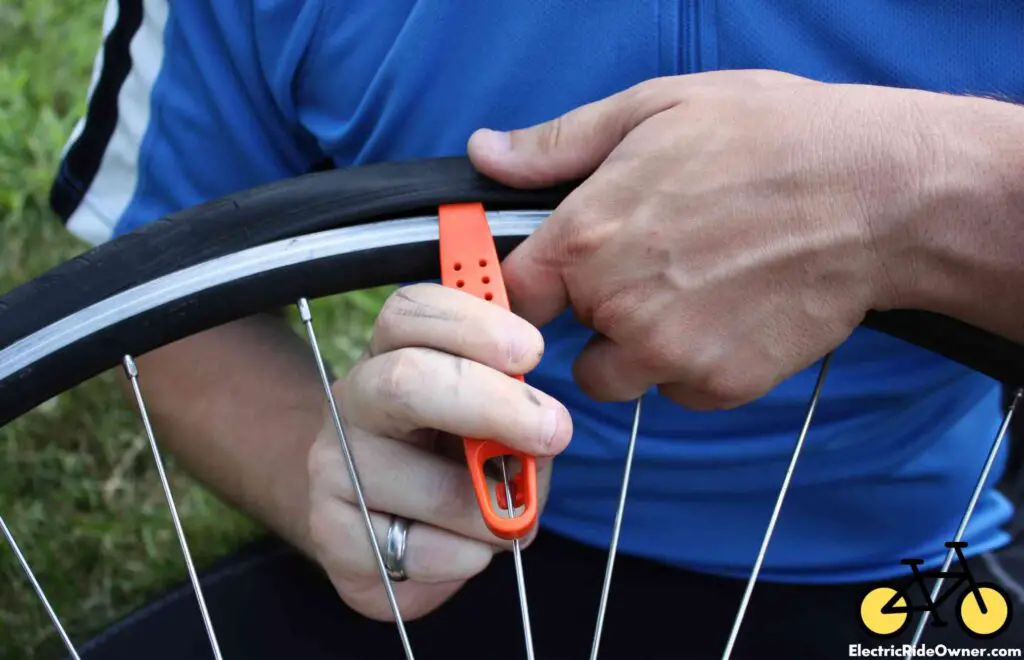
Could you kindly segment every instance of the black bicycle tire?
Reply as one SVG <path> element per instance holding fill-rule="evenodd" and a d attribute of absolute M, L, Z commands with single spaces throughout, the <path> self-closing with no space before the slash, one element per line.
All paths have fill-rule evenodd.
<path fill-rule="evenodd" d="M 574 188 L 574 184 L 538 190 L 511 189 L 480 175 L 465 158 L 456 157 L 345 168 L 284 180 L 225 197 L 165 217 L 91 250 L 0 297 L 0 350 L 71 314 L 145 282 L 200 263 L 268 243 L 328 229 L 369 224 L 376 221 L 434 213 L 438 204 L 471 201 L 481 202 L 490 210 L 528 209 L 553 210 Z M 60 393 L 116 365 L 126 353 L 140 355 L 177 340 L 249 314 L 292 302 L 300 295 L 315 297 L 331 293 L 438 276 L 437 242 L 388 250 L 387 259 L 381 254 L 350 255 L 301 264 L 222 285 L 154 309 L 90 335 L 0 381 L 0 427 Z M 927 349 L 1010 385 L 1024 384 L 1024 347 L 1000 336 L 930 312 L 901 310 L 868 313 L 864 325 Z M 517 240 L 498 240 L 501 257 L 511 251 Z"/>

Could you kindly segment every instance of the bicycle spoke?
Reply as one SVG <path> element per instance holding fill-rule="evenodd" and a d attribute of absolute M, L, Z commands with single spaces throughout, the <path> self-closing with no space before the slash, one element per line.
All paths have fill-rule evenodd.
<path fill-rule="evenodd" d="M 512 541 L 514 561 L 520 602 L 526 652 L 528 660 L 534 660 L 534 650 L 528 605 L 525 584 L 525 580 L 520 543 L 518 538 Z M 514 517 L 514 504 L 508 476 L 506 457 L 502 456 L 500 462 L 509 518 Z"/>
<path fill-rule="evenodd" d="M 1024 393 L 1024 389 L 1017 389 L 1009 406 L 1003 418 L 1002 422 L 990 449 L 952 543 L 961 542 L 973 513 L 1009 428 L 1017 406 Z M 911 643 L 914 647 L 919 643 L 930 617 L 931 611 L 925 611 L 918 623 Z M 941 569 L 943 573 L 948 572 L 956 553 L 955 548 L 950 548 L 947 553 Z M 945 578 L 938 577 L 929 596 L 934 603 L 938 597 Z"/>
<path fill-rule="evenodd" d="M 392 584 L 372 523 L 353 456 L 344 431 L 339 412 L 322 355 L 320 351 L 313 326 L 311 310 L 306 299 L 301 297 L 297 304 L 301 320 L 305 328 L 314 355 L 333 421 L 341 446 L 349 474 L 376 562 L 396 624 L 407 659 L 412 660 L 414 657 Z"/>
<path fill-rule="evenodd" d="M 597 659 L 606 611 L 612 577 L 626 501 L 642 406 L 642 396 L 636 400 L 630 437 L 628 443 L 617 509 L 614 522 L 597 617 L 590 658 L 592 660 Z"/>
<path fill-rule="evenodd" d="M 139 372 L 136 364 L 131 356 L 127 355 L 123 359 L 124 370 L 130 381 L 139 411 L 149 443 L 167 504 L 198 604 L 214 657 L 218 660 L 223 660 L 220 649 L 187 542 L 178 514 L 157 443 L 149 418 L 139 383 Z"/>
<path fill-rule="evenodd" d="M 21 551 L 4 519 L 0 515 L 0 529 L 5 537 L 22 569 L 32 586 L 36 595 L 42 604 L 71 656 L 72 660 L 81 660 L 74 646 L 56 614 L 34 574 L 26 558 Z"/>
<path fill-rule="evenodd" d="M 795 446 L 769 522 L 738 610 L 732 628 L 722 659 L 728 660 L 731 656 L 757 580 L 786 495 L 815 412 L 832 357 L 830 352 L 822 362 L 801 431 Z"/>

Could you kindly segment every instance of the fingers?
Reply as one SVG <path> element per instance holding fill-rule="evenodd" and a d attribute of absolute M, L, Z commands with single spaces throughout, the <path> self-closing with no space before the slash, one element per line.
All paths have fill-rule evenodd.
<path fill-rule="evenodd" d="M 566 278 L 566 272 L 578 262 L 588 259 L 619 226 L 594 213 L 579 201 L 593 197 L 601 185 L 592 183 L 598 178 L 596 174 L 567 197 L 532 234 L 509 254 L 502 264 L 506 287 L 517 314 L 537 327 L 543 327 L 574 303 Z"/>
<path fill-rule="evenodd" d="M 573 376 L 583 392 L 598 401 L 624 401 L 639 398 L 656 380 L 655 375 L 638 363 L 625 349 L 606 337 L 597 336 L 589 341 L 573 365 Z"/>
<path fill-rule="evenodd" d="M 528 322 L 497 305 L 461 291 L 433 284 L 419 284 L 399 289 L 387 299 L 376 321 L 370 345 L 370 355 L 377 355 L 407 347 L 430 348 L 466 358 L 512 375 L 524 374 L 535 367 L 543 356 L 544 344 L 540 332 Z"/>
<path fill-rule="evenodd" d="M 488 566 L 496 549 L 487 543 L 463 537 L 420 521 L 413 521 L 408 529 L 404 562 L 405 570 L 409 580 L 429 584 L 436 584 L 469 579 Z M 352 504 L 335 500 L 323 506 L 315 517 L 317 529 L 313 536 L 317 539 L 320 560 L 328 571 L 352 581 L 363 579 L 379 582 L 379 574 L 376 558 L 372 550 L 360 510 Z M 386 548 L 387 529 L 392 515 L 371 512 L 371 520 L 379 548 Z"/>
<path fill-rule="evenodd" d="M 505 132 L 482 129 L 471 135 L 467 149 L 474 166 L 486 175 L 512 187 L 528 188 L 546 186 L 587 178 L 534 233 L 505 260 L 506 285 L 517 312 L 536 326 L 543 326 L 577 300 L 580 287 L 567 285 L 565 269 L 583 260 L 618 223 L 608 223 L 596 229 L 595 209 L 617 202 L 602 191 L 609 188 L 607 179 L 596 186 L 600 172 L 611 164 L 608 159 L 635 130 L 651 118 L 682 106 L 690 106 L 681 124 L 689 126 L 710 116 L 699 101 L 739 90 L 817 84 L 807 79 L 775 71 L 740 70 L 711 72 L 655 78 L 547 121 L 527 128 Z M 667 143 L 667 131 L 651 130 L 652 139 L 638 141 L 644 148 Z M 654 184 L 651 176 L 633 180 L 624 188 L 634 192 Z M 611 212 L 621 220 L 629 220 L 636 210 L 627 204 L 623 212 Z M 599 281 L 604 273 L 592 273 L 587 282 Z M 613 179 L 620 182 L 624 177 L 616 174 Z M 686 154 L 690 149 L 684 145 L 680 150 Z M 680 185 L 674 180 L 671 189 Z"/>
<path fill-rule="evenodd" d="M 459 291 L 433 285 L 419 285 L 401 289 L 389 298 L 377 320 L 369 352 L 334 387 L 353 460 L 358 467 L 362 494 L 378 541 L 384 541 L 391 514 L 414 521 L 408 532 L 405 567 L 410 580 L 395 586 L 404 613 L 409 605 L 414 617 L 438 607 L 466 580 L 485 569 L 494 553 L 510 545 L 494 536 L 484 523 L 467 466 L 461 456 L 461 437 L 492 439 L 534 456 L 549 456 L 564 450 L 573 430 L 568 411 L 556 400 L 512 377 L 533 369 L 543 353 L 543 340 L 536 328 L 507 310 Z M 329 417 L 309 454 L 310 528 L 320 560 L 344 600 L 361 612 L 379 620 L 391 618 L 380 593 L 378 568 L 335 426 Z M 546 500 L 551 460 L 538 459 L 538 507 Z"/>
<path fill-rule="evenodd" d="M 318 561 L 325 570 L 342 599 L 357 611 L 375 620 L 392 621 L 394 617 L 383 590 L 376 556 L 373 551 L 361 511 L 353 504 L 329 497 L 314 497 L 311 502 L 310 517 L 310 533 Z M 496 550 L 485 543 L 456 535 L 421 522 L 414 522 L 408 527 L 403 565 L 409 580 L 393 585 L 401 613 L 408 620 L 414 620 L 432 611 L 451 597 L 465 581 L 483 571 L 489 564 Z M 387 531 L 392 516 L 371 511 L 370 518 L 375 539 L 382 553 L 386 550 Z"/>
<path fill-rule="evenodd" d="M 572 424 L 569 414 L 562 404 L 543 392 L 492 368 L 465 358 L 426 348 L 403 348 L 368 360 L 352 370 L 346 380 L 340 397 L 343 417 L 349 425 L 383 437 L 403 437 L 420 428 L 435 429 L 458 436 L 491 439 L 534 456 L 551 456 L 564 450 L 571 438 Z"/>
<path fill-rule="evenodd" d="M 538 363 L 543 351 L 543 340 L 538 330 L 523 319 L 494 304 L 456 290 L 434 285 L 417 285 L 400 289 L 388 299 L 377 320 L 369 356 L 353 367 L 344 381 L 335 385 L 345 422 L 377 436 L 408 439 L 420 429 L 433 429 L 462 437 L 489 438 L 536 456 L 548 456 L 563 451 L 571 436 L 572 423 L 567 410 L 551 396 L 508 376 L 526 373 Z"/>
<path fill-rule="evenodd" d="M 395 440 L 369 437 L 355 429 L 348 438 L 360 473 L 374 536 L 380 548 L 386 548 L 387 529 L 393 513 L 411 520 L 406 539 L 404 567 L 409 580 L 394 586 L 403 614 L 410 620 L 430 612 L 450 597 L 465 581 L 486 569 L 494 553 L 509 545 L 492 536 L 482 523 L 465 467 Z M 342 598 L 357 610 L 374 619 L 390 620 L 393 616 L 380 588 L 379 570 L 336 436 L 323 431 L 309 453 L 310 493 L 310 533 L 317 556 Z M 550 477 L 551 460 L 537 462 L 542 507 Z M 522 541 L 527 547 L 536 535 L 536 530 Z"/>
<path fill-rule="evenodd" d="M 766 386 L 757 378 L 767 366 L 759 358 L 758 351 L 739 348 L 731 350 L 712 341 L 692 340 L 682 342 L 694 350 L 673 352 L 652 350 L 650 346 L 624 347 L 605 337 L 596 337 L 587 344 L 574 364 L 573 372 L 576 382 L 587 395 L 599 401 L 623 401 L 636 399 L 655 385 L 662 396 L 692 410 L 701 411 L 724 410 L 738 407 L 762 395 Z M 744 371 L 722 370 L 721 365 L 738 362 L 749 366 Z M 779 381 L 770 381 L 767 386 L 772 387 Z"/>
<path fill-rule="evenodd" d="M 475 167 L 486 175 L 508 185 L 523 188 L 544 187 L 585 177 L 594 171 L 631 130 L 650 117 L 677 104 L 678 94 L 665 92 L 670 88 L 656 81 L 649 81 L 604 99 L 578 108 L 549 121 L 527 128 L 505 132 L 482 129 L 472 135 L 468 144 L 468 153 Z"/>
<path fill-rule="evenodd" d="M 393 439 L 371 436 L 361 429 L 349 426 L 347 436 L 359 473 L 362 490 L 368 509 L 392 513 L 441 528 L 460 536 L 477 540 L 486 544 L 507 546 L 487 528 L 480 512 L 468 469 L 465 464 L 453 461 L 427 450 Z M 309 471 L 315 488 L 315 499 L 330 500 L 356 505 L 358 501 L 334 432 L 325 428 L 318 439 L 310 457 Z M 549 471 L 538 468 L 539 491 L 545 494 Z M 496 482 L 489 480 L 492 493 Z"/>

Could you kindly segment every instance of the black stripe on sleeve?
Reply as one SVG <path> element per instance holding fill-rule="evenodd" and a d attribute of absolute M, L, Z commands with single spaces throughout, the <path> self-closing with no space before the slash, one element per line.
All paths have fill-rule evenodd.
<path fill-rule="evenodd" d="M 101 161 L 114 133 L 118 120 L 118 96 L 132 68 L 130 49 L 131 42 L 141 26 L 144 12 L 142 0 L 118 0 L 119 12 L 116 21 L 103 46 L 103 65 L 93 95 L 89 102 L 82 132 L 67 153 L 50 194 L 50 205 L 65 223 L 76 210 L 98 173 Z"/>

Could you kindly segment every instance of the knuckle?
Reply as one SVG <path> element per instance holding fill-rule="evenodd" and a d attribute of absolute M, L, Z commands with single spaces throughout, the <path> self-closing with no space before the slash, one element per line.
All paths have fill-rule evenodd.
<path fill-rule="evenodd" d="M 668 357 L 662 349 L 650 342 L 641 342 L 636 345 L 633 354 L 634 362 L 642 369 L 649 372 L 661 372 L 665 370 Z"/>
<path fill-rule="evenodd" d="M 640 311 L 644 302 L 643 296 L 633 295 L 627 303 L 623 303 L 620 313 L 629 326 L 623 329 L 623 335 L 630 338 L 631 357 L 636 365 L 652 376 L 654 382 L 662 382 L 679 374 L 698 373 L 702 378 L 705 371 L 714 368 L 715 362 L 702 339 L 692 337 L 692 332 L 682 337 L 679 325 L 655 314 L 646 314 Z"/>
<path fill-rule="evenodd" d="M 510 132 L 510 139 L 514 147 L 523 148 L 541 155 L 547 155 L 555 153 L 560 149 L 565 138 L 565 118 L 560 116 L 550 120 L 525 129 L 517 129 Z"/>
<path fill-rule="evenodd" d="M 330 517 L 325 510 L 323 501 L 318 498 L 314 498 L 310 503 L 308 515 L 308 527 L 310 536 L 312 540 L 317 547 L 325 547 L 329 545 L 329 540 L 332 536 L 332 527 Z"/>
<path fill-rule="evenodd" d="M 417 305 L 417 300 L 421 295 L 421 285 L 411 285 L 406 287 L 399 288 L 386 298 L 374 322 L 373 329 L 373 336 L 379 341 L 388 339 L 397 335 L 405 324 L 406 320 Z"/>
<path fill-rule="evenodd" d="M 335 401 L 343 424 L 348 424 L 353 411 L 358 409 L 362 403 L 360 399 L 364 398 L 362 382 L 366 377 L 367 372 L 365 368 L 366 362 L 360 362 L 353 366 L 344 377 L 334 382 L 331 387 L 333 396 Z M 322 415 L 326 425 L 331 419 L 330 401 L 324 401 Z M 321 435 L 327 432 L 326 426 Z"/>
<path fill-rule="evenodd" d="M 747 72 L 747 79 L 751 82 L 763 86 L 774 86 L 783 83 L 791 83 L 806 79 L 791 73 L 779 70 L 765 69 L 759 69 Z"/>
<path fill-rule="evenodd" d="M 309 537 L 318 556 L 322 559 L 330 557 L 334 559 L 330 563 L 336 565 L 337 561 L 338 537 L 339 533 L 344 533 L 344 529 L 339 529 L 329 508 L 332 504 L 328 501 L 315 499 L 311 501 L 307 519 L 307 525 Z"/>
<path fill-rule="evenodd" d="M 727 365 L 720 365 L 716 367 L 704 368 L 694 380 L 692 389 L 699 399 L 709 408 L 722 410 L 737 407 L 757 396 L 757 388 L 752 386 L 750 379 L 743 376 L 741 372 L 731 368 Z"/>
<path fill-rule="evenodd" d="M 674 80 L 672 77 L 658 77 L 643 81 L 629 88 L 626 93 L 629 107 L 648 107 L 657 101 L 663 98 L 668 91 L 672 89 Z"/>
<path fill-rule="evenodd" d="M 386 298 L 374 322 L 372 330 L 372 336 L 379 341 L 387 338 L 391 336 L 395 330 L 395 326 L 401 317 L 401 313 L 396 309 L 403 306 L 406 302 L 398 296 L 396 291 Z"/>
<path fill-rule="evenodd" d="M 629 302 L 625 290 L 601 296 L 591 307 L 589 311 L 590 320 L 594 329 L 604 335 L 614 340 L 617 335 L 616 329 L 628 318 L 632 306 Z M 638 341 L 634 348 L 641 358 L 647 353 L 650 342 L 644 341 Z"/>
<path fill-rule="evenodd" d="M 326 522 L 326 517 L 322 515 L 320 507 L 314 503 L 311 505 L 308 518 L 308 532 L 311 540 L 318 553 L 323 552 L 330 545 L 329 541 L 330 535 L 329 526 Z"/>
<path fill-rule="evenodd" d="M 544 124 L 538 133 L 537 138 L 537 148 L 542 153 L 556 153 L 561 147 L 565 138 L 565 121 L 564 117 L 560 116 Z"/>
<path fill-rule="evenodd" d="M 336 379 L 331 385 L 331 393 L 337 402 L 344 401 L 344 393 L 347 388 L 347 383 L 358 367 L 354 367 L 346 377 Z M 325 400 L 323 413 L 327 413 L 329 407 L 327 402 Z"/>
<path fill-rule="evenodd" d="M 344 466 L 340 448 L 333 430 L 325 426 L 307 454 L 307 473 L 309 480 L 309 500 L 311 504 L 326 503 L 339 498 L 348 502 L 355 501 L 355 492 Z"/>
<path fill-rule="evenodd" d="M 353 483 L 346 472 L 342 472 L 335 476 L 332 485 L 331 491 L 339 498 L 347 502 L 351 503 L 356 501 L 356 491 Z M 370 498 L 369 491 L 363 493 L 369 504 Z"/>
<path fill-rule="evenodd" d="M 422 380 L 423 374 L 423 359 L 422 352 L 416 349 L 402 349 L 389 353 L 383 357 L 383 363 L 374 387 L 377 395 L 383 401 L 399 405 L 406 405 Z"/>
<path fill-rule="evenodd" d="M 590 257 L 605 245 L 613 228 L 609 223 L 603 222 L 604 211 L 598 203 L 587 196 L 582 196 L 570 204 L 561 224 L 558 239 L 561 248 L 558 253 L 564 255 L 565 262 L 569 265 L 576 264 Z"/>
<path fill-rule="evenodd" d="M 658 319 L 644 319 L 639 322 L 634 318 L 635 303 L 628 304 L 623 303 L 620 312 L 623 318 L 629 319 L 637 327 L 631 327 L 629 335 L 636 338 L 632 341 L 634 360 L 639 366 L 651 372 L 658 373 L 664 373 L 679 365 L 672 364 L 680 360 L 678 333 L 667 324 L 658 322 Z"/>
<path fill-rule="evenodd" d="M 688 85 L 682 85 L 676 76 L 664 76 L 639 83 L 628 90 L 626 107 L 629 114 L 628 119 L 631 125 L 637 125 L 645 119 L 686 101 Z"/>
<path fill-rule="evenodd" d="M 324 465 L 328 462 L 324 445 L 319 436 L 311 447 L 307 454 L 307 472 L 311 485 L 315 486 L 321 482 L 326 473 Z"/>
<path fill-rule="evenodd" d="M 316 439 L 307 453 L 306 463 L 310 501 L 328 500 L 344 493 L 339 491 L 339 486 L 344 487 L 348 480 L 338 436 L 332 424 L 326 424 L 319 432 Z"/>

